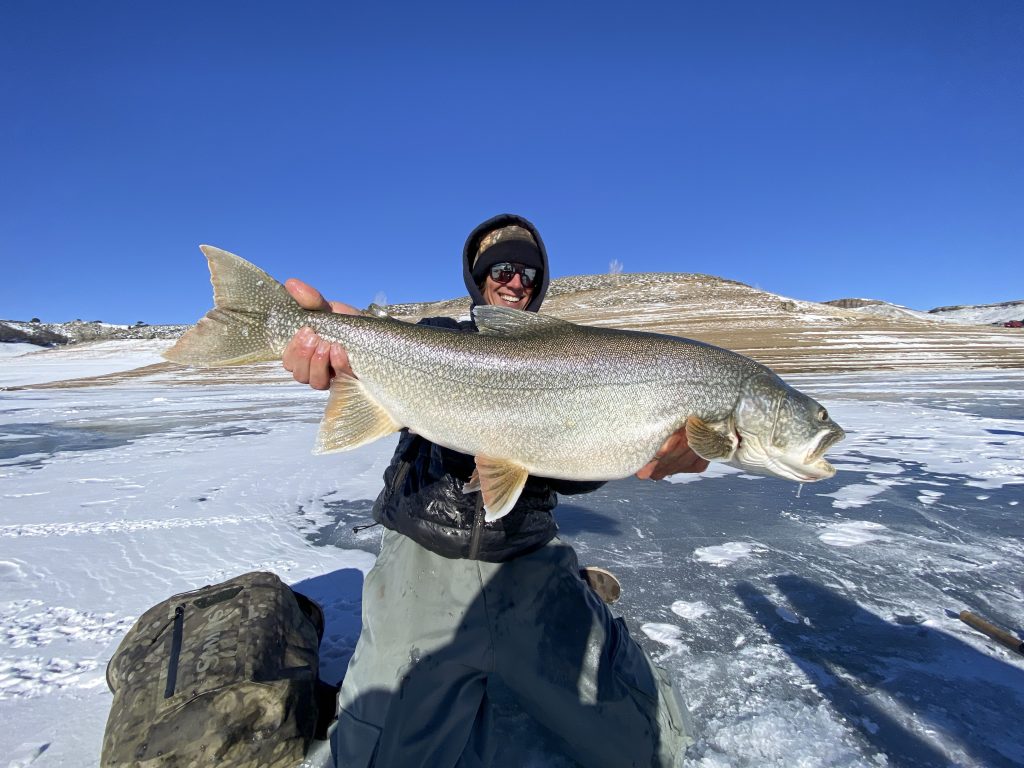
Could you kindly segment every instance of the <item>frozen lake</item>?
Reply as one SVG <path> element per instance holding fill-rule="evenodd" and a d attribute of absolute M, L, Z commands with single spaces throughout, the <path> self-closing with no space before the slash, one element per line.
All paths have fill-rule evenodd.
<path fill-rule="evenodd" d="M 617 481 L 590 495 L 568 499 L 556 513 L 563 537 L 574 542 L 582 562 L 611 568 L 620 578 L 625 593 L 615 609 L 686 694 L 702 736 L 686 759 L 690 766 L 1024 765 L 1019 713 L 1024 709 L 1024 657 L 1013 655 L 957 621 L 955 613 L 967 608 L 1020 634 L 1024 624 L 1024 372 L 984 373 L 793 376 L 787 379 L 820 400 L 850 436 L 832 451 L 837 477 L 805 486 L 718 469 L 672 482 Z M 352 453 L 319 458 L 309 455 L 325 397 L 295 385 L 186 385 L 165 374 L 113 386 L 0 392 L 0 717 L 0 752 L 11 766 L 95 766 L 110 698 L 104 679 L 105 664 L 137 614 L 168 595 L 255 569 L 270 569 L 326 604 L 324 678 L 339 679 L 357 637 L 362 576 L 373 562 L 380 528 L 353 533 L 352 527 L 366 522 L 394 441 L 389 439 Z M 495 688 L 502 766 L 571 766 L 552 741 Z"/>

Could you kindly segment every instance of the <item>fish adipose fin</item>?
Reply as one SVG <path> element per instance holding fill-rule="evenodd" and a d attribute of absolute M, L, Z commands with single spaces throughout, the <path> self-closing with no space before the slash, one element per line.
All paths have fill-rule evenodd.
<path fill-rule="evenodd" d="M 320 427 L 314 452 L 318 454 L 351 450 L 398 431 L 401 427 L 367 392 L 360 380 L 347 376 L 339 375 L 333 379 L 326 409 Z"/>
<path fill-rule="evenodd" d="M 709 461 L 729 461 L 735 452 L 738 442 L 736 438 L 724 435 L 709 424 L 692 414 L 686 419 L 685 428 L 689 447 L 702 458 Z"/>
<path fill-rule="evenodd" d="M 523 336 L 555 330 L 568 330 L 572 323 L 553 317 L 511 308 L 488 305 L 480 305 L 473 308 L 472 315 L 480 334 L 511 336 Z"/>
<path fill-rule="evenodd" d="M 483 497 L 485 512 L 485 521 L 491 522 L 504 516 L 514 507 L 528 478 L 528 472 L 524 467 L 509 461 L 494 459 L 483 456 L 475 456 L 477 471 L 473 474 L 478 480 Z"/>
<path fill-rule="evenodd" d="M 214 292 L 215 308 L 210 311 L 171 348 L 163 354 L 166 359 L 183 364 L 202 367 L 240 364 L 279 359 L 280 351 L 274 349 L 268 334 L 268 320 L 274 307 L 293 305 L 294 301 L 283 286 L 262 270 L 236 255 L 212 246 L 202 245 L 201 249 L 208 260 Z"/>

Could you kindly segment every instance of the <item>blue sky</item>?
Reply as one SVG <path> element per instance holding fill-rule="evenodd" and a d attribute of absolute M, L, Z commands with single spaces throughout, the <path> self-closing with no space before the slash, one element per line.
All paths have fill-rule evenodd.
<path fill-rule="evenodd" d="M 0 315 L 14 319 L 192 322 L 211 305 L 201 242 L 237 252 L 278 277 L 300 276 L 333 297 L 363 306 L 381 292 L 392 302 L 449 298 L 463 293 L 458 261 L 464 237 L 482 219 L 506 210 L 532 218 L 547 242 L 555 276 L 605 272 L 614 258 L 629 272 L 668 271 L 713 273 L 804 300 L 866 295 L 918 308 L 1024 299 L 1024 5 L 1017 0 L 884 2 L 462 3 L 57 2 L 6 0 L 0 7 Z"/>

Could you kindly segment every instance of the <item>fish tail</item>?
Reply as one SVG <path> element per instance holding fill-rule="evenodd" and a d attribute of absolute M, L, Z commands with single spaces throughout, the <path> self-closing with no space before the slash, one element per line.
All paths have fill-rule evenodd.
<path fill-rule="evenodd" d="M 183 364 L 203 367 L 240 364 L 280 359 L 282 345 L 275 342 L 270 333 L 270 315 L 276 308 L 290 312 L 296 309 L 295 302 L 282 285 L 256 266 L 233 254 L 212 246 L 202 245 L 201 249 L 208 260 L 214 292 L 214 307 L 170 349 L 163 354 L 166 359 Z"/>

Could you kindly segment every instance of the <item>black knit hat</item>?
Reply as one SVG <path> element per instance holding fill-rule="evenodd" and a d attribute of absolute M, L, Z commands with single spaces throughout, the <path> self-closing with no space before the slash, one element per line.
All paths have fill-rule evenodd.
<path fill-rule="evenodd" d="M 535 242 L 531 239 L 516 237 L 510 237 L 494 243 L 480 252 L 473 263 L 472 274 L 475 281 L 479 284 L 485 279 L 491 267 L 497 264 L 507 262 L 516 263 L 542 271 L 544 264 L 541 254 Z"/>

